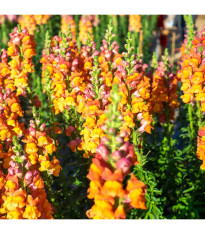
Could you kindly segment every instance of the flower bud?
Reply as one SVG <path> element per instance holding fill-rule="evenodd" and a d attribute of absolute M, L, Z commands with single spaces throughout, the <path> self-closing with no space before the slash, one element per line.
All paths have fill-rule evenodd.
<path fill-rule="evenodd" d="M 21 160 L 25 161 L 27 159 L 25 155 L 22 155 L 21 158 Z"/>
<path fill-rule="evenodd" d="M 20 152 L 18 150 L 16 153 L 16 156 L 20 156 Z"/>
<path fill-rule="evenodd" d="M 33 173 L 31 171 L 27 171 L 24 177 L 25 180 L 31 180 L 33 177 Z"/>
<path fill-rule="evenodd" d="M 10 160 L 9 165 L 13 168 L 19 168 L 19 166 L 17 162 L 11 161 Z"/>
<path fill-rule="evenodd" d="M 21 169 L 19 168 L 18 167 L 15 171 L 16 176 L 20 178 L 22 177 L 23 173 Z"/>
<path fill-rule="evenodd" d="M 75 128 L 72 126 L 68 126 L 65 131 L 65 132 L 67 136 L 71 136 L 71 133 L 75 131 Z"/>
<path fill-rule="evenodd" d="M 15 160 L 16 156 L 17 155 L 12 155 L 11 158 L 13 160 Z"/>
<path fill-rule="evenodd" d="M 122 137 L 116 137 L 116 142 L 122 144 L 124 141 Z"/>
<path fill-rule="evenodd" d="M 40 131 L 45 131 L 45 128 L 46 124 L 44 123 L 40 126 L 39 130 L 40 128 Z"/>
<path fill-rule="evenodd" d="M 102 125 L 100 128 L 104 131 L 108 130 L 107 129 L 107 126 L 106 125 Z"/>
<path fill-rule="evenodd" d="M 108 144 L 109 143 L 109 139 L 108 138 L 104 136 L 104 137 L 101 138 L 101 144 Z"/>
<path fill-rule="evenodd" d="M 114 134 L 115 130 L 113 128 L 109 128 L 108 132 L 111 134 Z"/>
<path fill-rule="evenodd" d="M 117 150 L 115 151 L 111 154 L 111 158 L 112 157 L 114 161 L 118 161 L 121 157 L 121 152 Z"/>
<path fill-rule="evenodd" d="M 33 165 L 29 162 L 28 161 L 25 165 L 25 168 L 28 170 L 30 166 L 31 166 Z"/>
<path fill-rule="evenodd" d="M 131 164 L 129 160 L 125 158 L 121 158 L 116 164 L 116 168 L 118 169 L 122 169 L 122 170 L 125 175 L 128 171 L 129 173 L 129 170 L 132 164 Z"/>
<path fill-rule="evenodd" d="M 128 152 L 129 145 L 130 145 L 129 141 L 125 142 L 120 148 L 120 152 L 122 150 L 126 152 Z"/>
<path fill-rule="evenodd" d="M 108 61 L 110 58 L 112 53 L 109 51 L 105 53 L 105 57 L 107 58 Z"/>
<path fill-rule="evenodd" d="M 15 173 L 14 174 L 14 170 L 11 166 L 9 169 L 8 167 L 8 171 L 9 175 L 13 176 Z"/>
<path fill-rule="evenodd" d="M 147 64 L 143 64 L 142 69 L 144 70 L 149 66 Z"/>
<path fill-rule="evenodd" d="M 68 144 L 69 148 L 73 151 L 77 150 L 76 149 L 77 144 L 78 146 L 78 141 L 74 140 L 71 140 Z"/>
<path fill-rule="evenodd" d="M 40 124 L 40 120 L 38 118 L 36 121 L 37 126 L 38 125 Z"/>
<path fill-rule="evenodd" d="M 32 127 L 30 125 L 29 130 L 29 132 L 32 137 L 35 137 L 36 135 L 36 130 Z"/>
<path fill-rule="evenodd" d="M 106 161 L 108 161 L 108 158 L 109 152 L 106 146 L 102 144 L 100 144 L 96 149 L 96 151 L 97 155 L 101 156 L 102 159 Z"/>
<path fill-rule="evenodd" d="M 99 51 L 96 50 L 96 52 L 95 50 L 92 56 L 93 60 L 94 58 L 94 57 L 99 55 Z"/>
<path fill-rule="evenodd" d="M 83 141 L 78 137 L 77 136 L 76 140 L 78 143 L 79 144 Z"/>
<path fill-rule="evenodd" d="M 78 59 L 74 59 L 72 64 L 73 66 L 77 66 L 79 62 L 78 63 Z"/>
<path fill-rule="evenodd" d="M 30 120 L 30 126 L 33 128 L 35 128 L 35 125 L 33 120 Z"/>

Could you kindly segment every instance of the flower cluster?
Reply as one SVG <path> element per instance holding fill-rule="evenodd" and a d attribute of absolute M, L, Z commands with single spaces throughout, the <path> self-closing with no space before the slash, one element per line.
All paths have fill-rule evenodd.
<path fill-rule="evenodd" d="M 120 80 L 118 77 L 120 87 L 119 90 L 121 90 L 120 95 L 122 96 L 121 105 L 122 112 L 124 119 L 127 124 L 127 128 L 125 129 L 129 134 L 131 133 L 130 129 L 134 127 L 137 121 L 141 123 L 135 126 L 140 126 L 139 129 L 139 133 L 141 134 L 144 132 L 151 133 L 151 129 L 152 117 L 150 114 L 150 102 L 151 94 L 150 96 L 151 86 L 151 82 L 150 77 L 146 76 L 146 72 L 147 64 L 143 64 L 141 59 L 136 59 L 136 55 L 132 53 L 133 51 L 131 35 L 129 32 L 127 42 L 125 46 L 127 52 L 123 54 L 123 59 L 119 65 L 119 69 L 121 77 Z"/>
<path fill-rule="evenodd" d="M 119 94 L 122 98 L 119 104 L 119 109 L 124 118 L 124 122 L 120 130 L 129 132 L 125 140 L 128 140 L 131 133 L 131 128 L 135 127 L 135 122 L 138 121 L 140 126 L 139 131 L 141 133 L 146 132 L 150 133 L 151 129 L 152 118 L 149 112 L 148 106 L 150 99 L 150 79 L 145 76 L 145 70 L 148 65 L 142 64 L 142 61 L 135 59 L 130 53 L 119 54 L 118 49 L 119 47 L 116 42 L 112 42 L 113 35 L 111 26 L 106 33 L 105 38 L 99 52 L 95 50 L 95 44 L 91 43 L 91 46 L 83 46 L 81 50 L 81 57 L 83 57 L 84 68 L 88 71 L 85 79 L 81 81 L 79 77 L 74 77 L 81 82 L 72 82 L 72 87 L 76 90 L 77 100 L 77 110 L 85 121 L 83 125 L 82 124 L 83 129 L 80 134 L 82 135 L 82 142 L 79 146 L 79 150 L 85 150 L 84 156 L 87 157 L 95 153 L 95 149 L 100 144 L 100 139 L 104 134 L 101 128 L 106 119 L 105 111 L 111 102 L 110 95 L 111 88 L 115 84 L 119 84 Z"/>
<path fill-rule="evenodd" d="M 40 63 L 43 63 L 42 83 L 44 84 L 44 89 L 47 93 L 51 91 L 51 96 L 54 110 L 55 114 L 62 112 L 65 116 L 67 112 L 63 110 L 69 110 L 76 106 L 77 112 L 81 114 L 83 118 L 87 119 L 87 123 L 90 119 L 86 113 L 89 110 L 93 110 L 89 113 L 97 114 L 96 109 L 96 102 L 92 103 L 93 99 L 92 94 L 94 92 L 89 89 L 92 87 L 91 79 L 89 73 L 92 68 L 93 53 L 95 56 L 96 52 L 94 43 L 92 46 L 92 50 L 89 46 L 83 46 L 79 55 L 75 42 L 71 41 L 71 38 L 64 37 L 62 38 L 55 36 L 52 40 L 49 54 L 44 53 Z M 78 145 L 81 140 L 75 140 L 75 145 L 78 141 Z M 100 143 L 98 138 L 98 144 L 95 145 L 95 147 Z M 86 143 L 86 146 L 89 147 L 89 144 Z M 72 149 L 76 147 L 71 146 Z M 73 142 L 69 144 L 70 146 Z"/>
<path fill-rule="evenodd" d="M 1 72 L 0 105 L 0 150 L 0 162 L 1 160 L 0 167 L 0 218 L 18 218 L 18 214 L 16 215 L 14 210 L 17 208 L 16 203 L 13 207 L 13 201 L 11 204 L 13 194 L 14 188 L 13 186 L 12 192 L 9 188 L 11 184 L 16 187 L 16 184 L 13 185 L 12 181 L 10 180 L 10 176 L 6 174 L 7 170 L 9 172 L 10 167 L 13 161 L 13 154 L 14 156 L 13 147 L 13 142 L 12 138 L 15 136 L 22 137 L 24 130 L 24 124 L 19 124 L 18 119 L 19 116 L 23 116 L 23 111 L 22 113 L 21 107 L 19 103 L 19 99 L 15 92 L 15 88 L 10 77 L 10 73 L 9 66 L 7 63 L 7 55 L 5 50 L 3 50 L 3 55 L 2 53 L 0 67 Z M 6 203 L 7 197 L 10 197 L 7 202 Z M 10 206 L 7 209 L 7 205 Z M 13 178 L 18 178 L 13 176 Z M 18 171 L 15 172 L 18 173 Z"/>
<path fill-rule="evenodd" d="M 88 80 L 87 85 L 80 98 L 78 94 L 78 112 L 81 113 L 83 119 L 85 119 L 85 123 L 82 125 L 83 129 L 81 132 L 82 138 L 82 142 L 79 148 L 85 151 L 84 157 L 90 156 L 95 153 L 95 148 L 99 145 L 100 141 L 100 137 L 104 135 L 103 131 L 101 127 L 105 121 L 106 117 L 104 112 L 110 102 L 109 97 L 115 70 L 112 67 L 113 63 L 116 59 L 115 55 L 117 49 L 116 42 L 109 46 L 106 40 L 103 40 L 103 45 L 101 48 L 101 52 L 95 51 L 95 45 L 94 43 L 90 49 L 89 46 L 85 46 L 81 49 L 83 49 L 82 54 L 86 54 L 84 66 L 89 72 Z M 85 53 L 86 49 L 88 51 Z"/>
<path fill-rule="evenodd" d="M 67 114 L 64 110 L 75 109 L 84 121 L 81 132 L 81 141 L 73 138 L 69 146 L 74 150 L 84 150 L 84 157 L 88 157 L 95 154 L 96 147 L 100 144 L 100 139 L 104 134 L 101 127 L 104 123 L 106 119 L 105 111 L 111 102 L 110 95 L 111 88 L 115 84 L 119 84 L 119 94 L 122 98 L 119 104 L 119 109 L 124 118 L 124 122 L 120 130 L 129 132 L 125 139 L 128 140 L 133 128 L 139 126 L 139 133 L 147 132 L 150 133 L 151 129 L 152 118 L 149 112 L 150 92 L 151 87 L 150 82 L 150 78 L 146 77 L 145 70 L 148 67 L 139 60 L 132 54 L 133 48 L 131 48 L 131 39 L 129 36 L 129 44 L 127 48 L 128 52 L 123 54 L 118 53 L 119 47 L 116 42 L 112 42 L 114 35 L 110 25 L 106 32 L 105 39 L 103 39 L 100 52 L 96 50 L 95 43 L 90 41 L 88 45 L 82 46 L 79 54 L 75 43 L 69 38 L 64 35 L 62 38 L 55 36 L 52 40 L 48 51 L 44 50 L 41 62 L 43 65 L 42 82 L 44 85 L 44 89 L 48 94 L 50 91 L 50 96 L 55 114 L 62 112 L 64 115 Z"/>
<path fill-rule="evenodd" d="M 53 139 L 48 136 L 45 130 L 45 123 L 40 126 L 38 131 L 36 128 L 37 128 L 33 121 L 30 122 L 30 126 L 24 133 L 24 137 L 22 141 L 23 142 L 25 143 L 25 153 L 27 157 L 28 162 L 30 162 L 31 166 L 36 169 L 39 168 L 40 173 L 47 170 L 48 174 L 52 174 L 55 176 L 59 176 L 59 174 L 61 167 L 59 161 L 55 156 L 53 157 L 51 156 L 56 150 L 55 144 Z"/>
<path fill-rule="evenodd" d="M 1 174 L 1 186 L 0 190 L 1 195 L 1 199 L 0 218 L 15 219 L 52 219 L 53 210 L 51 205 L 47 199 L 47 195 L 44 188 L 44 183 L 40 175 L 39 169 L 31 169 L 31 164 L 28 160 L 26 155 L 23 154 L 23 150 L 16 137 L 13 137 L 13 142 L 14 146 L 12 148 L 12 159 L 9 164 L 8 173 L 6 176 L 2 176 L 2 171 Z"/>
<path fill-rule="evenodd" d="M 19 137 L 23 136 L 24 128 L 24 123 L 19 124 L 18 118 L 23 116 L 23 112 L 21 107 L 19 98 L 16 94 L 16 89 L 14 85 L 14 79 L 10 76 L 12 76 L 12 70 L 11 70 L 7 60 L 8 56 L 6 50 L 3 49 L 1 56 L 0 71 L 0 83 L 1 87 L 0 88 L 0 137 L 1 155 L 0 157 L 3 161 L 3 167 L 8 168 L 11 159 L 12 145 L 12 137 L 15 135 Z M 6 144 L 6 149 L 3 150 L 2 144 Z"/>
<path fill-rule="evenodd" d="M 84 46 L 90 36 L 90 40 L 93 41 L 93 31 L 91 19 L 89 15 L 82 15 L 80 20 L 79 23 L 79 39 Z"/>
<path fill-rule="evenodd" d="M 139 15 L 129 15 L 129 31 L 139 32 L 142 26 L 141 23 L 141 16 Z"/>
<path fill-rule="evenodd" d="M 168 120 L 167 117 L 171 120 L 174 120 L 174 116 L 175 110 L 179 105 L 178 99 L 177 88 L 178 77 L 171 71 L 171 67 L 166 65 L 164 62 L 160 62 L 155 70 L 154 69 L 152 80 L 151 104 L 152 106 L 151 111 L 154 113 L 158 113 L 159 115 L 160 122 L 162 123 L 166 120 Z"/>
<path fill-rule="evenodd" d="M 51 94 L 52 101 L 55 114 L 65 111 L 63 110 L 70 107 L 68 106 L 76 106 L 75 98 L 76 100 L 75 90 L 70 88 L 70 83 L 77 81 L 74 76 L 73 79 L 75 79 L 71 81 L 72 77 L 70 78 L 72 71 L 74 71 L 76 65 L 78 54 L 76 43 L 71 40 L 72 39 L 67 37 L 61 38 L 56 36 L 52 39 L 51 44 L 49 49 L 49 53 L 46 53 L 44 49 L 43 56 L 40 62 L 42 63 L 42 78 L 43 76 L 42 82 L 44 85 L 44 91 Z M 81 78 L 77 76 L 76 78 Z"/>
<path fill-rule="evenodd" d="M 48 20 L 51 17 L 48 15 L 23 15 L 18 18 L 18 22 L 21 26 L 22 30 L 23 29 L 27 28 L 30 34 L 33 35 L 34 35 L 34 33 L 37 27 L 37 25 L 41 25 L 46 24 Z"/>
<path fill-rule="evenodd" d="M 27 29 L 25 29 L 21 31 L 16 27 L 17 28 L 14 28 L 13 32 L 9 34 L 10 38 L 10 42 L 8 42 L 8 46 L 7 53 L 9 57 L 10 55 L 11 61 L 9 62 L 10 70 L 11 70 L 10 79 L 13 80 L 15 86 L 17 90 L 17 95 L 22 95 L 26 96 L 26 88 L 28 85 L 28 74 L 34 71 L 34 66 L 32 62 L 32 58 L 35 54 L 35 44 L 33 36 L 30 35 Z"/>
<path fill-rule="evenodd" d="M 70 30 L 70 32 L 72 36 L 72 40 L 75 41 L 76 41 L 76 27 L 75 22 L 72 15 L 62 15 L 61 18 L 61 29 L 62 33 L 67 34 Z"/>
<path fill-rule="evenodd" d="M 182 85 L 181 89 L 184 93 L 181 97 L 184 103 L 190 103 L 194 104 L 194 101 L 200 101 L 201 111 L 205 113 L 205 101 L 204 72 L 204 63 L 205 61 L 203 57 L 204 51 L 204 40 L 205 28 L 203 28 L 202 31 L 198 32 L 198 34 L 197 34 L 192 42 L 192 46 L 190 49 L 188 54 L 184 54 L 182 58 L 181 67 L 182 67 L 180 71 L 178 73 L 178 77 L 180 78 L 183 85 Z"/>
<path fill-rule="evenodd" d="M 102 138 L 100 144 L 97 148 L 95 158 L 92 159 L 92 163 L 89 170 L 88 178 L 90 181 L 90 187 L 88 191 L 88 199 L 94 199 L 94 204 L 91 209 L 86 212 L 88 218 L 99 219 L 125 219 L 128 211 L 133 208 L 146 209 L 145 201 L 146 203 L 145 195 L 146 185 L 135 177 L 133 173 L 131 175 L 131 179 L 128 180 L 126 188 L 123 187 L 123 182 L 125 178 L 130 172 L 130 168 L 138 163 L 134 150 L 133 144 L 124 141 L 126 135 L 126 131 L 119 134 L 119 129 L 121 125 L 123 117 L 117 109 L 120 97 L 118 93 L 117 83 L 113 87 L 113 92 L 111 93 L 112 101 L 112 105 L 109 105 L 109 110 L 107 113 L 107 118 L 109 119 L 104 126 L 104 130 L 107 136 Z"/>
<path fill-rule="evenodd" d="M 26 88 L 28 85 L 28 74 L 33 71 L 32 57 L 35 53 L 33 37 L 29 35 L 27 28 L 20 32 L 16 27 L 10 35 L 11 40 L 8 44 L 8 50 L 2 50 L 0 69 L 0 81 L 1 85 L 0 92 L 0 125 L 1 129 L 0 138 L 0 158 L 1 162 L 0 169 L 0 218 L 15 219 L 23 219 L 52 218 L 53 210 L 47 199 L 47 195 L 44 188 L 44 182 L 41 176 L 40 172 L 46 171 L 48 175 L 52 174 L 58 177 L 61 167 L 58 160 L 54 157 L 50 159 L 48 154 L 52 154 L 56 149 L 51 138 L 46 134 L 44 125 L 37 131 L 35 124 L 31 121 L 31 126 L 26 130 L 23 123 L 19 124 L 19 117 L 23 117 L 23 112 L 20 104 L 19 95 L 26 95 Z M 25 150 L 19 143 L 25 142 Z M 24 135 L 24 140 L 19 140 Z M 7 61 L 10 55 L 10 62 Z"/>

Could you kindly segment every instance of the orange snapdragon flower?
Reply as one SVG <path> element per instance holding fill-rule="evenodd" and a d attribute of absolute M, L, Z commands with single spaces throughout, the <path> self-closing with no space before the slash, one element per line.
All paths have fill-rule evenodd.
<path fill-rule="evenodd" d="M 141 23 L 141 16 L 139 15 L 129 15 L 129 31 L 139 32 L 142 26 Z"/>
<path fill-rule="evenodd" d="M 80 20 L 79 25 L 79 38 L 82 43 L 83 44 L 85 45 L 88 38 L 88 36 L 89 34 L 92 42 L 93 38 L 93 33 L 92 24 L 89 16 L 83 15 Z"/>
<path fill-rule="evenodd" d="M 202 31 L 201 31 L 196 35 L 192 42 L 192 45 L 187 54 L 187 48 L 185 48 L 187 41 L 182 47 L 181 71 L 180 69 L 178 72 L 178 78 L 181 80 L 182 84 L 181 90 L 183 91 L 183 95 L 181 97 L 184 103 L 194 103 L 194 101 L 199 101 L 201 107 L 201 111 L 204 112 L 205 108 L 204 107 L 204 93 L 205 87 L 204 89 L 205 68 L 204 63 L 202 60 L 202 56 L 200 55 L 204 53 L 204 38 L 203 34 L 204 34 L 205 29 L 203 26 Z"/>
<path fill-rule="evenodd" d="M 68 26 L 69 24 L 71 34 L 72 36 L 72 40 L 75 41 L 76 41 L 76 27 L 75 22 L 72 15 L 62 15 L 61 18 L 61 31 L 65 34 L 67 34 L 68 30 Z"/>
<path fill-rule="evenodd" d="M 18 18 L 18 22 L 21 26 L 22 30 L 23 29 L 27 28 L 28 29 L 30 34 L 33 35 L 34 35 L 35 29 L 36 31 L 37 25 L 39 25 L 46 24 L 48 20 L 51 17 L 48 15 L 23 15 Z"/>

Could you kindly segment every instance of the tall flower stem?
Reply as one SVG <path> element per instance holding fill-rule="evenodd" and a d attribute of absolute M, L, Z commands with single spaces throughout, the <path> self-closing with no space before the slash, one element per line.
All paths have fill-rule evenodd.
<path fill-rule="evenodd" d="M 188 112 L 190 127 L 190 136 L 191 142 L 194 136 L 195 130 L 194 132 L 194 127 L 193 122 L 194 124 L 193 117 L 193 107 L 190 103 L 188 106 Z"/>

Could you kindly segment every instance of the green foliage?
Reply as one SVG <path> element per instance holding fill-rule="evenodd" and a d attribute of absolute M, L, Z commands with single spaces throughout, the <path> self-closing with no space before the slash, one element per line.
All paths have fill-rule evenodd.
<path fill-rule="evenodd" d="M 141 19 L 143 34 L 143 61 L 148 64 L 152 57 L 152 53 L 150 53 L 151 47 L 153 46 L 152 42 L 153 32 L 155 30 L 157 21 L 157 15 L 142 15 L 142 21 Z"/>

